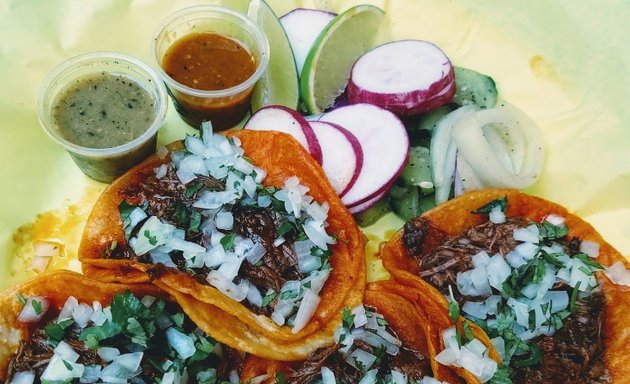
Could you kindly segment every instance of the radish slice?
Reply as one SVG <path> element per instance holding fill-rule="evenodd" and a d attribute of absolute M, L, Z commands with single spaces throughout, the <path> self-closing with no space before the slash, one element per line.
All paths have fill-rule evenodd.
<path fill-rule="evenodd" d="M 504 104 L 500 107 L 478 111 L 463 117 L 458 121 L 453 129 L 453 139 L 463 158 L 472 168 L 485 188 L 514 188 L 519 189 L 528 187 L 535 183 L 542 169 L 544 158 L 544 149 L 542 135 L 536 124 L 527 116 L 516 108 Z"/>
<path fill-rule="evenodd" d="M 402 122 L 391 112 L 370 104 L 355 104 L 336 109 L 324 115 L 320 120 L 335 123 L 345 128 L 356 136 L 363 150 L 363 166 L 353 186 L 343 195 L 342 200 L 346 206 L 353 206 L 372 200 L 377 196 L 387 190 L 403 170 L 408 158 L 409 142 L 407 132 Z"/>
<path fill-rule="evenodd" d="M 280 21 L 285 30 L 295 57 L 298 73 L 301 73 L 306 58 L 315 40 L 323 30 L 337 14 L 319 10 L 298 8 L 280 17 Z"/>
<path fill-rule="evenodd" d="M 453 98 L 455 91 L 454 69 L 449 59 L 440 48 L 428 42 L 417 40 L 403 40 L 384 44 L 366 53 L 354 64 L 348 88 L 348 98 L 353 103 L 370 103 L 389 110 L 399 115 L 411 115 L 429 111 L 447 103 Z"/>
<path fill-rule="evenodd" d="M 344 128 L 336 124 L 327 122 L 313 121 L 310 124 L 320 145 L 322 152 L 322 167 L 335 191 L 342 196 L 351 188 L 358 177 L 363 165 L 363 151 L 357 138 L 350 132 Z"/>
<path fill-rule="evenodd" d="M 365 211 L 374 205 L 380 200 L 386 196 L 387 192 L 388 191 L 384 191 L 384 192 L 369 200 L 363 203 L 353 206 L 349 207 L 349 211 L 353 214 L 357 214 L 361 213 Z"/>
<path fill-rule="evenodd" d="M 245 125 L 243 129 L 257 130 L 261 131 L 270 130 L 287 133 L 296 139 L 313 157 L 320 165 L 322 161 L 322 154 L 320 146 L 314 133 L 308 122 L 297 112 L 289 108 L 278 105 L 263 107 L 252 115 Z"/>
<path fill-rule="evenodd" d="M 454 124 L 462 117 L 475 112 L 475 106 L 469 105 L 460 108 L 448 114 L 438 121 L 435 127 L 430 147 L 430 151 L 432 163 L 432 175 L 435 191 L 435 199 L 437 205 L 448 200 L 454 177 L 455 167 L 457 152 L 457 148 L 452 139 L 452 132 Z"/>

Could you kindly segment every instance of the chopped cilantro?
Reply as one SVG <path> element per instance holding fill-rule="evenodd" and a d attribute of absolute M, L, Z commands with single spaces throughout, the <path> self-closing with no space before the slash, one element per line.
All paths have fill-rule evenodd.
<path fill-rule="evenodd" d="M 578 281 L 573 289 L 570 300 L 570 310 L 571 312 L 575 312 L 576 308 L 576 303 L 579 290 L 581 283 L 581 281 Z"/>
<path fill-rule="evenodd" d="M 568 228 L 564 224 L 560 225 L 555 225 L 547 221 L 542 223 L 542 228 L 544 230 L 540 232 L 544 233 L 544 238 L 549 240 L 553 240 L 561 238 L 568 234 Z"/>
<path fill-rule="evenodd" d="M 40 315 L 42 312 L 43 311 L 42 304 L 39 300 L 33 299 L 31 300 L 31 304 L 34 310 L 37 315 Z"/>
<path fill-rule="evenodd" d="M 518 367 L 522 367 L 534 365 L 540 363 L 542 360 L 542 355 L 541 351 L 538 346 L 534 344 L 530 344 L 529 347 L 531 354 L 529 358 L 522 360 L 518 360 L 513 362 L 514 366 Z"/>
<path fill-rule="evenodd" d="M 507 209 L 508 203 L 507 196 L 505 196 L 505 197 L 493 200 L 474 211 L 472 211 L 472 213 L 477 214 L 484 214 L 488 215 L 494 208 L 499 207 L 500 207 L 501 211 L 505 213 Z"/>
<path fill-rule="evenodd" d="M 216 369 L 212 368 L 208 368 L 208 369 L 198 372 L 196 376 L 198 384 L 215 384 L 217 379 L 217 374 Z"/>
<path fill-rule="evenodd" d="M 148 230 L 145 230 L 143 234 L 149 241 L 150 244 L 152 245 L 156 245 L 157 243 L 157 237 L 151 234 L 152 233 Z"/>
<path fill-rule="evenodd" d="M 380 326 L 388 326 L 388 324 L 387 320 L 384 319 L 386 318 L 379 316 L 377 316 L 376 319 L 377 324 Z"/>
<path fill-rule="evenodd" d="M 556 258 L 561 255 L 563 254 L 559 253 L 549 253 L 544 250 L 541 250 L 540 252 L 545 261 L 552 265 L 556 267 L 563 268 L 565 264 Z"/>
<path fill-rule="evenodd" d="M 366 367 L 358 358 L 354 357 L 353 356 L 354 365 L 359 371 L 364 372 L 366 371 Z"/>
<path fill-rule="evenodd" d="M 279 372 L 278 374 L 277 372 L 275 376 L 276 380 L 276 384 L 286 384 L 285 377 L 284 373 Z"/>
<path fill-rule="evenodd" d="M 198 211 L 194 210 L 190 213 L 190 221 L 188 229 L 191 232 L 198 232 L 201 222 L 201 215 Z"/>
<path fill-rule="evenodd" d="M 127 228 L 131 223 L 131 213 L 137 208 L 143 209 L 139 206 L 129 204 L 126 200 L 124 200 L 119 204 L 118 209 L 123 223 L 123 227 Z"/>
<path fill-rule="evenodd" d="M 596 269 L 603 270 L 604 268 L 602 265 L 594 261 L 587 255 L 583 253 L 578 253 L 574 255 L 574 258 L 578 259 L 588 266 L 592 268 L 592 269 Z"/>
<path fill-rule="evenodd" d="M 178 328 L 182 329 L 184 325 L 184 321 L 185 317 L 183 313 L 179 312 L 181 313 L 177 313 L 171 316 L 171 318 L 173 322 Z"/>
<path fill-rule="evenodd" d="M 47 325 L 44 329 L 44 331 L 51 341 L 55 345 L 64 338 L 65 334 L 65 330 L 74 323 L 74 319 L 68 319 L 58 322 L 54 322 Z"/>
<path fill-rule="evenodd" d="M 512 384 L 511 375 L 512 375 L 511 371 L 509 367 L 505 365 L 500 365 L 494 375 L 489 382 L 489 384 Z"/>
<path fill-rule="evenodd" d="M 194 197 L 197 192 L 203 188 L 204 184 L 201 180 L 197 180 L 193 182 L 186 188 L 185 193 L 185 197 L 190 199 Z"/>
<path fill-rule="evenodd" d="M 292 299 L 297 298 L 299 293 L 297 291 L 293 290 L 288 290 L 286 291 L 285 291 L 280 294 L 280 298 L 283 300 L 288 300 Z"/>
<path fill-rule="evenodd" d="M 469 325 L 467 321 L 463 321 L 465 322 L 462 322 L 462 326 L 466 342 L 468 342 L 474 340 L 475 338 Z"/>
<path fill-rule="evenodd" d="M 272 292 L 268 292 L 263 298 L 261 305 L 261 307 L 265 307 L 271 303 L 278 295 L 276 292 L 270 291 Z"/>
<path fill-rule="evenodd" d="M 277 235 L 278 237 L 282 237 L 286 234 L 290 232 L 294 229 L 294 226 L 289 222 L 283 222 L 279 227 L 277 231 Z"/>
<path fill-rule="evenodd" d="M 22 294 L 18 292 L 16 295 L 16 296 L 18 300 L 22 306 L 26 305 L 27 301 Z"/>
<path fill-rule="evenodd" d="M 137 319 L 132 317 L 128 319 L 127 330 L 131 337 L 131 341 L 136 344 L 147 347 L 147 334 L 144 329 L 140 323 Z"/>
<path fill-rule="evenodd" d="M 179 226 L 183 226 L 188 220 L 190 215 L 189 211 L 185 204 L 182 204 L 184 203 L 178 201 L 174 205 L 175 212 L 174 213 L 175 218 Z"/>
<path fill-rule="evenodd" d="M 227 251 L 232 251 L 234 248 L 234 242 L 236 237 L 236 233 L 230 233 L 221 238 L 220 243 L 226 252 Z"/>
<path fill-rule="evenodd" d="M 62 360 L 62 361 L 65 367 L 68 371 L 73 371 L 73 366 L 67 361 L 63 359 Z"/>
<path fill-rule="evenodd" d="M 351 312 L 350 308 L 346 307 L 345 307 L 342 314 L 342 326 L 347 329 L 349 330 L 354 322 L 355 315 L 351 313 Z"/>

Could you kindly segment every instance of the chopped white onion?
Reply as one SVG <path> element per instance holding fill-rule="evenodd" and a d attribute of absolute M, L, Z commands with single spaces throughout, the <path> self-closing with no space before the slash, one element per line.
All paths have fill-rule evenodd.
<path fill-rule="evenodd" d="M 216 214 L 216 227 L 220 229 L 227 230 L 231 230 L 233 227 L 234 222 L 232 213 L 229 211 L 222 211 Z"/>
<path fill-rule="evenodd" d="M 10 384 L 33 384 L 35 379 L 35 373 L 32 371 L 22 371 L 14 374 L 12 380 Z"/>
<path fill-rule="evenodd" d="M 85 328 L 88 324 L 92 315 L 93 315 L 94 311 L 91 306 L 84 303 L 82 303 L 74 307 L 72 312 L 72 316 L 77 325 L 82 328 Z"/>
<path fill-rule="evenodd" d="M 97 353 L 102 360 L 106 362 L 108 362 L 112 361 L 117 357 L 121 354 L 120 353 L 119 349 L 111 347 L 101 347 L 97 349 Z"/>
<path fill-rule="evenodd" d="M 322 366 L 320 370 L 322 379 L 322 384 L 336 384 L 336 379 L 334 374 L 330 369 L 325 366 Z"/>
<path fill-rule="evenodd" d="M 24 323 L 34 323 L 40 321 L 45 314 L 48 310 L 50 305 L 50 301 L 46 298 L 41 296 L 34 296 L 27 299 L 25 304 L 23 308 L 19 314 L 17 318 L 18 321 Z"/>
<path fill-rule="evenodd" d="M 251 384 L 262 384 L 272 377 L 270 374 L 264 374 L 252 378 L 248 380 L 248 383 Z"/>
<path fill-rule="evenodd" d="M 599 256 L 600 250 L 600 244 L 598 243 L 586 240 L 583 240 L 580 244 L 580 249 L 579 247 L 580 252 L 587 254 L 588 256 L 592 258 L 596 258 Z"/>
<path fill-rule="evenodd" d="M 195 353 L 196 349 L 194 344 L 194 340 L 189 336 L 181 332 L 176 329 L 171 327 L 166 330 L 166 335 L 168 342 L 178 354 L 182 359 L 186 359 L 190 357 Z"/>
<path fill-rule="evenodd" d="M 75 363 L 79 359 L 79 354 L 73 350 L 73 349 L 69 344 L 64 341 L 60 341 L 53 351 L 55 355 L 59 356 L 60 358 L 69 362 Z"/>
<path fill-rule="evenodd" d="M 207 280 L 210 284 L 216 288 L 224 294 L 234 300 L 239 302 L 245 299 L 247 295 L 247 291 L 241 286 L 238 286 L 228 279 L 222 273 L 217 270 L 208 272 Z"/>
<path fill-rule="evenodd" d="M 514 229 L 513 234 L 514 239 L 518 241 L 531 243 L 538 244 L 539 240 L 539 232 L 538 227 L 534 224 L 532 224 L 527 227 L 523 228 L 518 228 Z"/>
<path fill-rule="evenodd" d="M 84 370 L 84 365 L 67 361 L 58 355 L 54 354 L 53 355 L 41 376 L 41 381 L 60 382 L 82 377 Z"/>
<path fill-rule="evenodd" d="M 73 311 L 75 307 L 79 305 L 77 298 L 73 296 L 69 296 L 63 306 L 58 316 L 57 322 L 58 321 L 66 320 L 72 318 Z"/>
<path fill-rule="evenodd" d="M 376 360 L 376 356 L 370 353 L 360 349 L 356 349 L 346 357 L 346 362 L 352 366 L 360 370 L 369 370 Z"/>
<path fill-rule="evenodd" d="M 321 298 L 314 292 L 310 289 L 306 288 L 304 290 L 304 295 L 301 302 L 296 315 L 292 330 L 293 335 L 297 333 L 305 327 L 313 316 L 321 300 Z"/>
<path fill-rule="evenodd" d="M 500 207 L 493 207 L 489 214 L 489 219 L 492 223 L 497 224 L 505 223 L 506 219 L 505 213 L 502 211 Z"/>
<path fill-rule="evenodd" d="M 358 384 L 376 384 L 377 382 L 377 375 L 378 371 L 377 369 L 373 369 L 366 372 L 364 376 L 361 379 Z"/>
<path fill-rule="evenodd" d="M 351 312 L 354 316 L 354 326 L 355 328 L 359 328 L 367 324 L 367 316 L 366 311 L 363 305 L 361 304 L 360 304 L 352 308 Z"/>
<path fill-rule="evenodd" d="M 462 307 L 462 311 L 468 315 L 474 317 L 478 319 L 486 319 L 488 311 L 486 303 L 466 301 Z"/>
<path fill-rule="evenodd" d="M 393 382 L 393 384 L 406 384 L 408 383 L 406 375 L 396 370 L 392 370 L 391 373 L 391 378 Z"/>
<path fill-rule="evenodd" d="M 260 242 L 256 242 L 245 254 L 246 259 L 251 265 L 255 265 L 257 263 L 262 259 L 266 252 L 265 248 Z"/>
<path fill-rule="evenodd" d="M 39 240 L 33 241 L 34 254 L 38 257 L 59 257 L 63 248 L 63 244 L 53 241 Z"/>
<path fill-rule="evenodd" d="M 166 175 L 168 171 L 168 166 L 165 164 L 163 164 L 158 167 L 154 169 L 155 175 L 155 176 L 157 179 L 161 179 L 166 176 Z"/>
<path fill-rule="evenodd" d="M 559 215 L 555 214 L 548 214 L 544 219 L 544 221 L 546 221 L 556 226 L 563 226 L 565 222 L 565 218 Z"/>
<path fill-rule="evenodd" d="M 134 352 L 120 355 L 113 360 L 112 363 L 107 366 L 101 371 L 101 375 L 100 377 L 103 382 L 110 383 L 125 383 L 130 379 L 140 374 L 141 373 L 140 366 L 143 356 L 143 352 Z"/>
<path fill-rule="evenodd" d="M 624 264 L 622 261 L 618 261 L 612 265 L 605 270 L 605 274 L 614 284 L 621 285 L 630 286 L 630 271 L 626 269 Z"/>

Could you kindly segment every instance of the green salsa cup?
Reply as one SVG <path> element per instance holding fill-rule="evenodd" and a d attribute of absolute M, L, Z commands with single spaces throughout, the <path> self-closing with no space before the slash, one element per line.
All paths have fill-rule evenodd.
<path fill-rule="evenodd" d="M 38 117 L 42 127 L 51 138 L 67 150 L 74 162 L 85 175 L 99 182 L 109 183 L 154 152 L 156 148 L 158 130 L 163 124 L 166 116 L 168 100 L 164 84 L 151 67 L 136 58 L 116 52 L 93 52 L 71 58 L 54 68 L 44 80 L 41 86 L 37 102 Z M 141 89 L 148 100 L 142 106 L 150 117 L 143 124 L 143 132 L 113 146 L 81 145 L 75 137 L 71 138 L 63 124 L 63 120 L 56 117 L 55 111 L 59 109 L 62 99 L 82 82 L 88 83 L 91 77 L 106 76 L 122 79 L 127 83 L 132 82 L 135 90 Z M 113 131 L 103 131 L 103 140 L 109 141 L 108 135 L 118 134 Z M 124 124 L 116 129 L 127 129 Z M 63 108 L 70 108 L 66 104 Z"/>

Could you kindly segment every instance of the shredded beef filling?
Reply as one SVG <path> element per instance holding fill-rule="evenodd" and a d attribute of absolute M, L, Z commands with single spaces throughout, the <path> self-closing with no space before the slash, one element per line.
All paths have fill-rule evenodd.
<path fill-rule="evenodd" d="M 295 239 L 289 234 L 284 236 L 286 241 L 277 247 L 273 244 L 278 237 L 278 229 L 281 224 L 279 215 L 269 208 L 241 207 L 237 206 L 233 208 L 234 232 L 262 244 L 266 251 L 261 265 L 252 266 L 246 259 L 242 264 L 236 282 L 241 278 L 246 279 L 256 286 L 263 295 L 270 290 L 278 292 L 287 280 L 298 280 L 305 277 L 299 272 L 296 255 L 293 246 Z M 182 208 L 190 212 L 194 210 L 200 211 L 192 206 L 200 190 L 225 190 L 225 185 L 212 177 L 198 176 L 196 182 L 204 183 L 198 191 L 187 194 L 187 186 L 181 183 L 172 164 L 168 164 L 166 175 L 159 179 L 152 173 L 144 175 L 145 179 L 124 190 L 121 197 L 133 205 L 147 204 L 146 212 L 150 216 L 156 216 L 162 220 L 182 228 L 188 228 L 187 222 L 180 222 Z M 128 244 L 117 244 L 115 248 L 103 250 L 104 258 L 135 260 L 147 264 L 153 263 L 149 254 L 136 255 Z M 207 283 L 206 278 L 211 269 L 205 267 L 194 269 L 187 268 L 183 252 L 177 251 L 170 254 L 172 260 L 179 270 L 189 273 L 202 283 Z M 202 232 L 186 229 L 186 240 L 203 245 Z M 258 314 L 270 315 L 270 308 L 259 308 L 243 301 L 244 305 Z M 155 278 L 165 271 L 158 264 L 149 271 L 151 277 Z M 142 225 L 141 222 L 130 236 L 138 236 L 137 232 Z"/>
<path fill-rule="evenodd" d="M 321 369 L 324 365 L 334 373 L 337 383 L 357 383 L 361 379 L 362 373 L 347 362 L 344 357 L 343 353 L 339 351 L 340 345 L 336 344 L 329 347 L 320 349 L 293 371 L 290 374 L 287 380 L 287 384 L 307 384 L 315 382 L 321 374 Z M 418 352 L 403 346 L 395 357 L 385 353 L 378 367 L 380 376 L 383 377 L 391 372 L 391 370 L 396 370 L 406 375 L 409 379 L 420 380 L 425 376 L 432 376 L 432 371 L 430 365 L 430 361 Z M 355 340 L 352 346 L 374 354 L 376 349 L 361 340 Z M 373 370 L 376 366 L 369 368 Z M 389 332 L 393 332 L 389 328 Z"/>
<path fill-rule="evenodd" d="M 577 301 L 576 310 L 564 322 L 564 326 L 552 336 L 541 336 L 533 340 L 543 352 L 543 364 L 534 366 L 514 368 L 514 383 L 600 383 L 607 382 L 607 371 L 601 358 L 604 348 L 604 338 L 603 327 L 605 315 L 605 298 L 601 292 L 593 292 L 589 299 Z M 404 227 L 403 242 L 410 255 L 418 264 L 421 277 L 429 282 L 445 295 L 449 293 L 449 285 L 455 287 L 457 274 L 473 268 L 472 257 L 479 252 L 484 251 L 491 255 L 498 253 L 504 256 L 518 244 L 513 235 L 514 229 L 528 225 L 522 218 L 509 218 L 505 223 L 497 224 L 488 221 L 482 224 L 468 229 L 459 236 L 451 237 L 422 218 L 408 223 Z M 579 249 L 579 239 L 574 238 L 569 240 L 558 240 L 570 254 L 575 254 Z M 453 289 L 455 299 L 461 305 L 468 299 Z M 554 289 L 571 289 L 565 285 L 557 285 Z"/>

